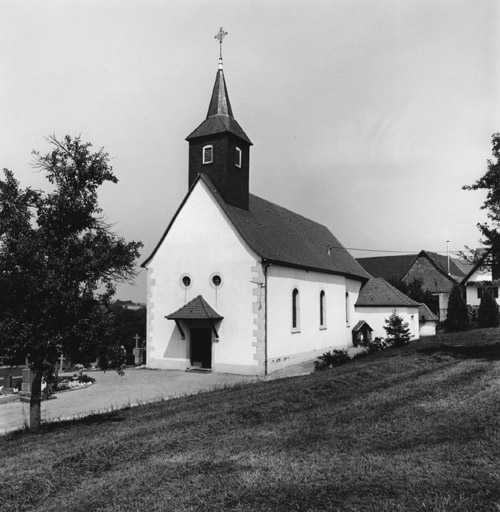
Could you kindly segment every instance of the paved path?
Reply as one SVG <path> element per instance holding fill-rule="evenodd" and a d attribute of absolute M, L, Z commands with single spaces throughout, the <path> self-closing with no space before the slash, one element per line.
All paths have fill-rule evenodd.
<path fill-rule="evenodd" d="M 57 398 L 42 402 L 42 421 L 54 421 L 88 415 L 93 413 L 122 408 L 127 406 L 217 389 L 243 382 L 258 381 L 259 377 L 211 373 L 206 374 L 169 370 L 127 369 L 123 378 L 113 371 L 104 372 L 98 371 L 87 373 L 96 379 L 95 383 L 88 387 L 56 394 Z M 29 403 L 18 401 L 0 404 L 0 434 L 21 428 L 26 424 L 29 418 Z M 275 372 L 263 380 L 267 380 L 309 373 L 314 369 L 313 360 Z"/>
<path fill-rule="evenodd" d="M 260 380 L 270 380 L 307 374 L 314 372 L 314 359 L 306 362 L 288 367 L 274 372 L 266 377 L 261 377 L 213 373 L 208 374 L 169 370 L 153 370 L 142 368 L 127 369 L 123 378 L 113 371 L 104 372 L 100 371 L 88 372 L 88 374 L 96 379 L 95 383 L 88 387 L 56 394 L 57 398 L 42 402 L 42 420 L 47 422 L 84 416 L 113 409 L 118 409 L 132 405 L 193 394 L 203 391 L 209 391 L 244 382 L 252 382 Z M 0 404 L 0 435 L 24 427 L 29 419 L 29 403 L 18 401 Z M 351 356 L 363 349 L 351 347 L 348 352 Z"/>

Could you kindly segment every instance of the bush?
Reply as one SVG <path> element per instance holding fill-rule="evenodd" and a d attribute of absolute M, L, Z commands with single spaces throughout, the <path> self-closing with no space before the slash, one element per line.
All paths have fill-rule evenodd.
<path fill-rule="evenodd" d="M 444 325 L 447 331 L 464 331 L 470 329 L 470 318 L 468 309 L 462 295 L 462 289 L 460 285 L 456 283 L 451 292 L 448 302 L 447 317 L 444 323 Z"/>
<path fill-rule="evenodd" d="M 375 339 L 364 341 L 361 345 L 366 348 L 368 353 L 373 353 L 390 348 L 394 345 L 389 341 L 380 337 L 376 337 Z"/>
<path fill-rule="evenodd" d="M 478 315 L 477 318 L 478 322 L 478 326 L 482 328 L 493 327 L 498 327 L 500 324 L 500 317 L 499 308 L 497 303 L 492 293 L 485 291 L 481 299 L 478 311 Z"/>
<path fill-rule="evenodd" d="M 348 354 L 346 350 L 340 349 L 342 350 L 335 350 L 327 352 L 317 358 L 318 359 L 315 363 L 315 370 L 321 370 L 325 369 L 344 365 L 351 361 L 351 359 Z"/>
<path fill-rule="evenodd" d="M 78 377 L 78 382 L 81 383 L 86 383 L 91 382 L 91 383 L 95 382 L 95 379 L 82 372 L 81 371 Z"/>

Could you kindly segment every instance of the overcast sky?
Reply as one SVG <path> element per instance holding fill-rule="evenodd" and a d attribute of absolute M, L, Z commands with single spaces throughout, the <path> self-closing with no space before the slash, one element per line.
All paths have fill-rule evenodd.
<path fill-rule="evenodd" d="M 496 0 L 238 0 L 70 0 L 0 0 L 0 168 L 10 168 L 25 187 L 45 188 L 45 179 L 30 166 L 32 149 L 49 152 L 46 136 L 78 135 L 110 154 L 119 185 L 105 185 L 100 202 L 116 232 L 129 240 L 144 241 L 141 263 L 150 254 L 187 191 L 188 143 L 183 139 L 205 119 L 217 69 L 219 46 L 214 37 L 221 25 L 228 33 L 223 45 L 224 72 L 235 117 L 255 145 L 251 148 L 250 189 L 255 194 L 327 225 L 346 247 L 386 251 L 446 251 L 447 239 L 453 251 L 479 242 L 476 223 L 484 218 L 479 209 L 485 194 L 460 190 L 482 175 L 491 156 L 491 134 L 500 130 L 500 2 Z M 118 298 L 146 302 L 145 271 L 141 272 L 135 287 L 120 286 Z M 378 252 L 350 251 L 355 257 L 382 255 Z"/>

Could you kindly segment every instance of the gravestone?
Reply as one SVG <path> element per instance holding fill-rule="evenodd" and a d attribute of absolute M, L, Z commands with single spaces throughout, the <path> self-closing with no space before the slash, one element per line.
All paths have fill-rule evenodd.
<path fill-rule="evenodd" d="M 5 394 L 9 394 L 13 392 L 14 390 L 12 383 L 12 376 L 10 375 L 4 375 L 3 380 L 3 388 L 2 393 Z"/>

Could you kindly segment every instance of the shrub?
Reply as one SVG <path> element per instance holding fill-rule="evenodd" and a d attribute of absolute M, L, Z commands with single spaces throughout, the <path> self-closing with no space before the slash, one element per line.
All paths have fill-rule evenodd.
<path fill-rule="evenodd" d="M 387 337 L 385 341 L 390 344 L 390 346 L 400 347 L 410 342 L 411 340 L 411 334 L 408 323 L 404 321 L 402 317 L 397 314 L 397 310 L 394 310 L 389 318 L 385 320 L 385 324 L 384 329 L 386 331 Z"/>
<path fill-rule="evenodd" d="M 317 358 L 318 359 L 315 363 L 315 370 L 322 370 L 328 368 L 340 366 L 352 361 L 348 354 L 346 350 L 340 349 L 342 350 L 335 350 L 327 352 Z"/>
<path fill-rule="evenodd" d="M 81 383 L 86 383 L 91 382 L 91 383 L 95 382 L 95 379 L 86 374 L 85 374 L 82 372 L 81 371 L 78 377 L 78 382 Z"/>
<path fill-rule="evenodd" d="M 368 353 L 373 353 L 390 348 L 394 345 L 391 342 L 385 339 L 378 337 L 371 340 L 366 341 L 362 344 L 367 350 Z"/>
<path fill-rule="evenodd" d="M 456 283 L 451 292 L 448 302 L 447 317 L 444 323 L 446 330 L 451 331 L 464 331 L 470 329 L 470 321 L 468 309 L 462 295 L 462 289 L 460 285 Z"/>
<path fill-rule="evenodd" d="M 485 291 L 481 299 L 478 311 L 478 326 L 482 328 L 491 327 L 498 327 L 500 324 L 500 317 L 499 308 L 497 303 L 492 293 Z"/>

